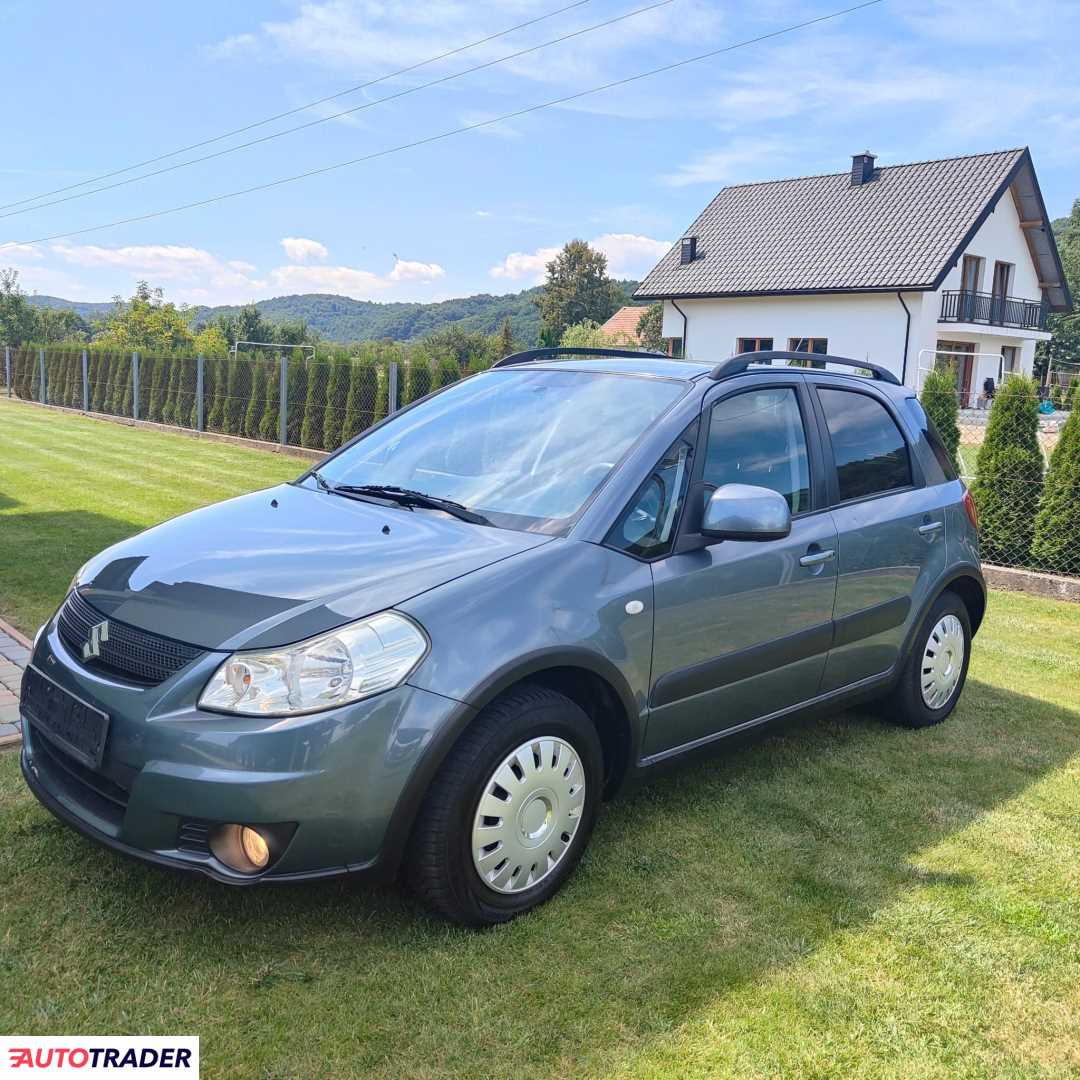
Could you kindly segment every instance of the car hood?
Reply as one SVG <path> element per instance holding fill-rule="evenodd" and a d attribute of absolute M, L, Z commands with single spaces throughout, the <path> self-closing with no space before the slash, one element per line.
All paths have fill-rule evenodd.
<path fill-rule="evenodd" d="M 298 641 L 392 606 L 456 578 L 549 541 L 547 536 L 472 525 L 437 512 L 380 506 L 291 485 L 283 485 L 200 509 L 152 528 L 102 552 L 88 563 L 79 576 L 79 593 L 103 615 L 135 627 L 207 649 L 270 647 Z"/>

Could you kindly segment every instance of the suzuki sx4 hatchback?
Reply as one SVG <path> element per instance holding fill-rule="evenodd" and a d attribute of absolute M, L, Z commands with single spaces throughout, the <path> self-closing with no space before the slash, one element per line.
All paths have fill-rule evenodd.
<path fill-rule="evenodd" d="M 666 764 L 796 713 L 874 699 L 898 722 L 917 728 L 942 721 L 956 706 L 985 604 L 974 505 L 916 398 L 886 370 L 830 356 L 828 371 L 761 363 L 794 354 L 746 354 L 716 366 L 604 350 L 535 350 L 434 393 L 373 427 L 292 483 L 222 502 L 155 527 L 104 551 L 81 568 L 57 614 L 39 631 L 22 686 L 23 776 L 43 805 L 89 837 L 126 854 L 230 883 L 289 882 L 347 874 L 404 878 L 430 907 L 467 925 L 500 923 L 550 898 L 571 874 L 588 843 L 602 801 Z"/>

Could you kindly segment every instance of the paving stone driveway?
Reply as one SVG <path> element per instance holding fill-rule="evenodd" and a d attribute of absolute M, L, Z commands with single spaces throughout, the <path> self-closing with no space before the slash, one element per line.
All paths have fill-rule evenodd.
<path fill-rule="evenodd" d="M 21 725 L 18 708 L 19 692 L 23 669 L 29 661 L 30 653 L 23 643 L 0 629 L 0 746 L 21 740 Z"/>

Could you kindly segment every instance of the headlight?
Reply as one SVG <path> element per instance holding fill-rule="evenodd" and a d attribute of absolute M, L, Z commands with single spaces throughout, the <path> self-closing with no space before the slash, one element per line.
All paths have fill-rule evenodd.
<path fill-rule="evenodd" d="M 200 708 L 256 716 L 286 716 L 335 707 L 371 696 L 399 685 L 409 675 L 427 651 L 427 640 L 418 627 L 405 617 L 389 611 L 347 625 L 330 633 L 281 649 L 239 652 L 229 657 L 210 679 L 199 700 Z"/>

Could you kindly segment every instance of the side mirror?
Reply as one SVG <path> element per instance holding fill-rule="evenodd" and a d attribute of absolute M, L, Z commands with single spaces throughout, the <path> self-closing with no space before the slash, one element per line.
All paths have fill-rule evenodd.
<path fill-rule="evenodd" d="M 715 490 L 706 502 L 700 531 L 703 536 L 713 540 L 729 539 L 734 540 L 759 541 L 779 539 L 789 535 L 791 528 L 791 516 L 788 504 L 784 497 L 771 489 L 743 484 L 726 484 Z"/>

